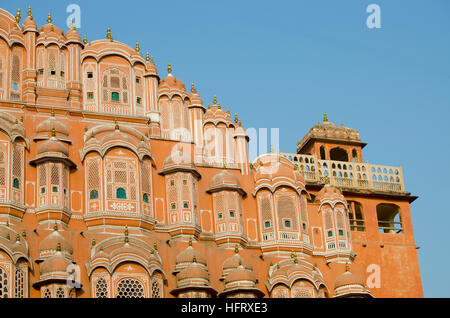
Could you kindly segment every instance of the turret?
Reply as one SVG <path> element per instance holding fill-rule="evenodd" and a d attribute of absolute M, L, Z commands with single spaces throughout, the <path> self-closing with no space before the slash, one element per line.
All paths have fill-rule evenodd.
<path fill-rule="evenodd" d="M 23 99 L 27 102 L 31 103 L 35 103 L 36 99 L 36 95 L 35 91 L 37 75 L 36 72 L 36 50 L 35 50 L 37 34 L 38 34 L 37 27 L 36 23 L 32 15 L 31 8 L 32 7 L 28 7 L 28 15 L 23 24 L 22 29 L 24 34 L 26 47 L 26 63 L 24 71 L 24 80 Z"/>
<path fill-rule="evenodd" d="M 84 46 L 78 33 L 72 21 L 70 30 L 66 34 L 66 45 L 68 49 L 68 59 L 71 63 L 68 63 L 68 72 L 67 76 L 66 87 L 69 91 L 69 105 L 74 108 L 82 108 L 81 77 L 81 68 L 79 67 L 81 64 L 81 51 Z"/>

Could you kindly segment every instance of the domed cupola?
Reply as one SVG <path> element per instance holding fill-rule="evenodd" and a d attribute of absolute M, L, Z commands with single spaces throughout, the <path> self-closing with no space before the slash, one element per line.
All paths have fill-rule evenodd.
<path fill-rule="evenodd" d="M 69 135 L 69 131 L 66 125 L 60 121 L 55 118 L 55 114 L 52 110 L 51 117 L 43 121 L 36 126 L 36 132 L 39 136 L 34 139 L 41 139 L 46 137 L 55 130 L 55 136 L 59 138 L 66 139 Z"/>
<path fill-rule="evenodd" d="M 158 73 L 153 57 L 154 56 L 150 57 L 148 51 L 146 54 L 146 76 L 155 76 L 159 79 Z"/>
<path fill-rule="evenodd" d="M 235 246 L 235 255 L 224 261 L 221 281 L 224 279 L 225 286 L 223 290 L 220 294 L 221 297 L 247 297 L 251 298 L 256 297 L 263 297 L 265 293 L 256 287 L 258 281 L 250 263 L 240 256 L 238 246 Z"/>
<path fill-rule="evenodd" d="M 56 223 L 55 223 L 53 231 L 44 239 L 43 239 L 39 245 L 40 255 L 41 260 L 53 255 L 58 251 L 62 253 L 66 258 L 72 258 L 73 250 L 72 244 L 58 231 L 58 227 Z"/>
<path fill-rule="evenodd" d="M 194 258 L 198 265 L 202 265 L 205 269 L 207 264 L 206 262 L 206 258 L 199 252 L 193 248 L 192 244 L 192 240 L 190 240 L 189 243 L 188 247 L 177 255 L 175 259 L 175 268 L 173 272 L 174 274 L 178 273 L 183 269 L 190 264 L 194 262 Z"/>
<path fill-rule="evenodd" d="M 80 36 L 76 29 L 74 23 L 73 25 L 73 21 L 71 21 L 70 29 L 67 31 L 65 36 L 66 38 L 66 44 L 72 43 L 76 43 L 82 46 L 83 44 Z"/>
<path fill-rule="evenodd" d="M 205 110 L 205 109 L 203 105 L 203 102 L 198 93 L 195 87 L 193 82 L 191 85 L 191 93 L 189 96 L 191 103 L 190 107 L 199 107 L 203 109 L 204 112 Z"/>
<path fill-rule="evenodd" d="M 52 23 L 52 18 L 50 12 L 48 15 L 47 21 L 48 23 L 40 28 L 39 29 L 39 35 L 37 39 L 37 44 L 44 43 L 46 44 L 50 42 L 53 42 L 59 45 L 63 45 L 65 42 L 64 32 L 59 28 L 53 24 Z"/>
<path fill-rule="evenodd" d="M 186 94 L 186 89 L 184 84 L 172 74 L 172 71 L 170 63 L 168 65 L 168 76 L 160 81 L 159 86 L 159 90 L 160 94 L 163 93 L 167 93 L 173 91 L 177 91 L 181 93 Z"/>
<path fill-rule="evenodd" d="M 365 287 L 365 284 L 363 278 L 350 272 L 349 264 L 346 264 L 346 271 L 342 274 L 336 278 L 334 288 L 335 293 L 334 297 L 345 298 L 343 297 L 354 298 L 361 298 L 374 297 L 370 293 Z"/>
<path fill-rule="evenodd" d="M 31 11 L 31 7 L 29 5 L 28 10 L 28 15 L 24 22 L 22 26 L 23 33 L 30 32 L 36 32 L 37 34 L 37 27 L 36 22 L 32 15 Z"/>
<path fill-rule="evenodd" d="M 335 203 L 340 202 L 346 205 L 346 200 L 341 191 L 337 188 L 328 184 L 326 184 L 318 193 L 316 197 L 316 199 L 320 201 L 320 205 L 326 202 L 337 204 Z"/>
<path fill-rule="evenodd" d="M 234 127 L 233 121 L 232 121 L 230 113 L 224 110 L 217 101 L 217 98 L 215 94 L 214 96 L 213 105 L 206 110 L 204 117 L 204 123 L 205 125 L 209 123 L 214 124 L 212 125 L 216 126 L 220 123 L 222 123 L 226 125 L 226 127 Z"/>
<path fill-rule="evenodd" d="M 239 180 L 236 175 L 231 172 L 226 170 L 222 170 L 222 171 L 215 175 L 213 177 L 210 182 L 210 186 L 206 193 L 211 193 L 223 190 L 231 190 L 238 191 L 241 195 L 246 196 L 246 192 L 242 188 Z"/>
<path fill-rule="evenodd" d="M 190 241 L 188 248 L 183 251 L 176 256 L 174 274 L 176 274 L 177 283 L 177 287 L 170 292 L 171 294 L 180 298 L 209 298 L 215 296 L 218 292 L 210 286 L 209 279 L 209 274 L 206 263 L 206 258 L 192 247 L 192 241 Z"/>

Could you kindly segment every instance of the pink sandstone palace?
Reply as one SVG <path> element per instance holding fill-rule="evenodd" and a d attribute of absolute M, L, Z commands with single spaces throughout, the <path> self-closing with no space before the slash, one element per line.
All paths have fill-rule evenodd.
<path fill-rule="evenodd" d="M 52 23 L 50 14 L 46 24 L 38 28 L 30 9 L 22 25 L 20 11 L 15 16 L 0 8 L 0 298 L 81 298 L 266 297 L 270 298 L 395 297 L 423 297 L 417 252 L 413 234 L 410 205 L 416 198 L 404 190 L 402 168 L 364 163 L 362 150 L 365 146 L 356 130 L 324 120 L 313 126 L 298 144 L 296 154 L 273 152 L 261 155 L 250 164 L 248 157 L 249 138 L 240 120 L 222 108 L 215 98 L 211 106 L 206 107 L 193 84 L 189 92 L 169 67 L 167 76 L 161 80 L 152 57 L 142 57 L 138 42 L 135 49 L 113 39 L 109 28 L 105 39 L 93 41 L 82 40 L 74 26 L 65 32 Z"/>

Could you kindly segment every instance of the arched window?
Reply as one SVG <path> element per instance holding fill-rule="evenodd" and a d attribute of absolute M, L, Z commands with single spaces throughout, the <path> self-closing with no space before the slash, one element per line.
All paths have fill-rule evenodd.
<path fill-rule="evenodd" d="M 120 96 L 118 92 L 112 92 L 111 95 L 111 99 L 112 101 L 116 101 L 119 102 L 120 100 Z"/>
<path fill-rule="evenodd" d="M 24 271 L 20 268 L 16 268 L 15 271 L 15 277 L 14 296 L 16 298 L 24 298 L 25 296 L 25 275 Z"/>
<path fill-rule="evenodd" d="M 16 178 L 14 178 L 13 181 L 13 187 L 17 189 L 21 189 L 20 188 L 19 180 Z"/>
<path fill-rule="evenodd" d="M 126 190 L 122 188 L 117 188 L 116 193 L 116 198 L 119 199 L 124 199 L 128 198 L 126 196 Z"/>
<path fill-rule="evenodd" d="M 349 212 L 350 230 L 353 231 L 365 231 L 364 219 L 362 205 L 358 202 L 353 201 L 349 201 Z"/>
<path fill-rule="evenodd" d="M 162 289 L 162 287 L 161 280 L 158 278 L 152 281 L 151 288 L 152 298 L 163 298 Z"/>
<path fill-rule="evenodd" d="M 330 160 L 343 161 L 348 161 L 348 156 L 347 151 L 339 147 L 336 147 L 330 150 Z"/>
<path fill-rule="evenodd" d="M 400 213 L 400 209 L 397 205 L 393 204 L 382 203 L 377 205 L 377 214 L 379 230 L 380 233 L 394 233 L 399 234 L 403 232 L 402 222 Z"/>
<path fill-rule="evenodd" d="M 117 298 L 143 298 L 145 297 L 144 292 L 144 288 L 143 286 L 138 280 L 130 278 L 127 278 L 120 281 L 117 286 Z"/>
<path fill-rule="evenodd" d="M 321 146 L 320 149 L 320 158 L 321 160 L 325 160 L 326 159 L 325 154 L 325 150 L 324 146 Z"/>
<path fill-rule="evenodd" d="M 110 107 L 107 103 L 112 101 L 116 104 L 119 103 L 123 106 L 128 106 L 129 104 L 128 95 L 129 97 L 128 88 L 128 81 L 127 74 L 121 70 L 117 68 L 112 68 L 104 71 L 102 75 L 103 80 L 102 85 L 102 96 L 103 96 L 102 100 L 104 104 L 103 109 L 104 112 L 119 112 L 123 114 L 131 114 L 131 108 L 120 108 L 120 109 L 115 106 Z"/>
<path fill-rule="evenodd" d="M 20 81 L 21 83 L 20 75 L 21 71 L 20 60 L 18 56 L 13 54 L 12 58 L 11 71 L 11 94 L 10 99 L 15 101 L 19 100 L 20 94 Z"/>
<path fill-rule="evenodd" d="M 144 193 L 143 196 L 143 202 L 148 203 L 149 203 L 149 195 L 146 193 Z"/>
<path fill-rule="evenodd" d="M 100 278 L 96 283 L 95 288 L 95 297 L 98 298 L 108 298 L 108 284 L 104 278 Z"/>

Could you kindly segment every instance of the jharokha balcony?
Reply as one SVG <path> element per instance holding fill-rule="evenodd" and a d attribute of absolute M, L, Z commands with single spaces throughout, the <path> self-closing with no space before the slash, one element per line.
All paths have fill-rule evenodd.
<path fill-rule="evenodd" d="M 323 184 L 328 183 L 337 187 L 355 190 L 366 190 L 378 192 L 386 192 L 405 193 L 402 169 L 401 166 L 397 167 L 390 166 L 376 165 L 367 163 L 351 162 L 332 160 L 320 160 L 314 155 L 280 153 L 280 155 L 287 158 L 294 163 L 296 169 L 300 171 L 308 184 Z"/>

